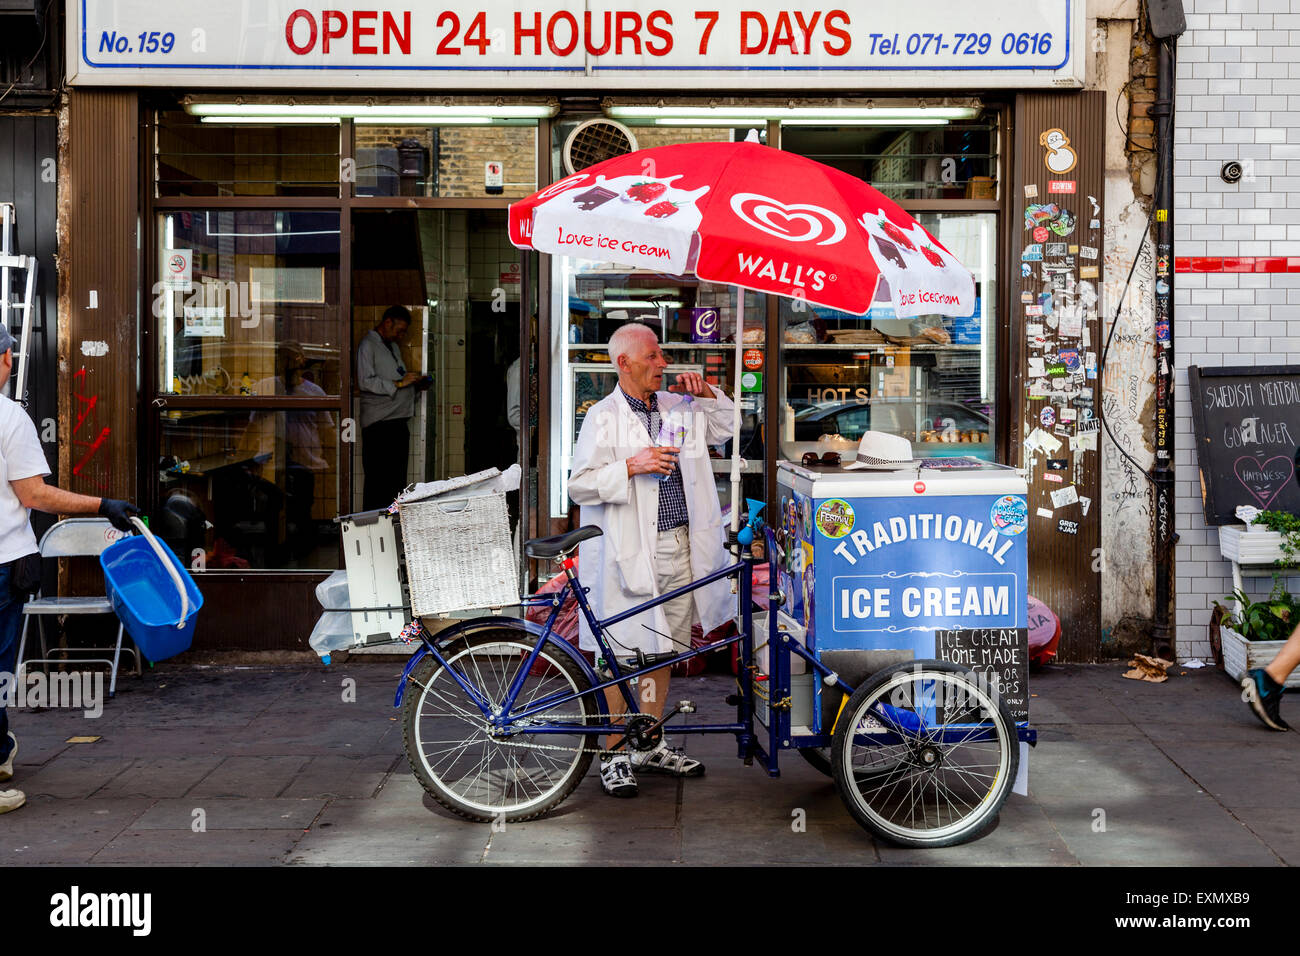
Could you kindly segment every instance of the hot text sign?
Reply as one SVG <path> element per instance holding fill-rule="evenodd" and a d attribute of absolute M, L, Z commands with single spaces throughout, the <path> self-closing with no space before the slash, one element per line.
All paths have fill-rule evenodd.
<path fill-rule="evenodd" d="M 888 75 L 906 76 L 909 87 L 966 88 L 1082 85 L 1083 0 L 992 0 L 978 5 L 952 0 L 915 0 L 906 4 L 791 4 L 742 0 L 696 4 L 675 0 L 591 0 L 584 11 L 569 4 L 503 0 L 498 3 L 329 3 L 316 6 L 273 0 L 257 5 L 238 0 L 73 0 L 67 37 L 70 80 L 73 84 L 299 87 L 339 88 L 341 74 L 367 87 L 503 88 L 614 88 L 699 89 L 702 81 L 715 88 L 751 88 L 760 75 L 764 84 L 792 88 L 842 88 L 851 74 L 860 74 L 862 87 L 888 83 Z"/>

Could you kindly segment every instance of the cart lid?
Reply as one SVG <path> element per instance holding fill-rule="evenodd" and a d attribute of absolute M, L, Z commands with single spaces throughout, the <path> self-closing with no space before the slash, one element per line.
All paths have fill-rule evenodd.
<path fill-rule="evenodd" d="M 838 466 L 806 466 L 783 460 L 778 462 L 778 483 L 815 498 L 893 497 L 1028 494 L 1027 482 L 1016 468 L 967 457 L 924 459 L 890 471 L 851 471 Z"/>

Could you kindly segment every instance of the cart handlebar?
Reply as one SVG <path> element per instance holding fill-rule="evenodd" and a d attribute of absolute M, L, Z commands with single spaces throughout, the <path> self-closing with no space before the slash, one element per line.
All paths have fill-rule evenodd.
<path fill-rule="evenodd" d="M 130 519 L 138 531 L 144 536 L 167 571 L 177 588 L 181 602 L 181 611 L 179 620 L 176 624 L 177 628 L 184 628 L 188 612 L 188 594 L 180 575 L 175 566 L 158 541 L 145 524 L 139 517 L 132 516 Z"/>

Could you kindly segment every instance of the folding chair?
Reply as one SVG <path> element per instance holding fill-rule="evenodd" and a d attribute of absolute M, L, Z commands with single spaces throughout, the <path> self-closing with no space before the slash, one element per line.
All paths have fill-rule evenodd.
<path fill-rule="evenodd" d="M 42 558 L 81 557 L 96 557 L 121 536 L 105 517 L 67 518 L 54 524 L 41 538 L 39 549 Z M 23 608 L 24 620 L 15 670 L 21 680 L 26 638 L 31 617 L 36 616 L 42 656 L 26 660 L 27 664 L 59 664 L 68 662 L 67 658 L 50 658 L 43 629 L 43 617 L 49 615 L 115 614 L 108 596 L 44 596 L 38 591 L 37 595 L 26 603 Z M 79 648 L 78 651 L 99 652 L 113 651 L 112 658 L 78 658 L 77 663 L 102 663 L 110 665 L 111 673 L 109 698 L 115 697 L 116 680 L 125 629 L 119 621 L 116 643 L 113 648 L 103 647 Z M 135 657 L 135 672 L 138 677 L 142 672 L 139 652 L 133 644 L 126 649 Z"/>

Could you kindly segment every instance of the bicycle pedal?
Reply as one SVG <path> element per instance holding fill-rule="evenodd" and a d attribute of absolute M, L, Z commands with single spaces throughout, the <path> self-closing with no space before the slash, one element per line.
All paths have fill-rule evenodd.
<path fill-rule="evenodd" d="M 696 706 L 693 701 L 686 700 L 678 702 L 678 713 L 694 713 L 696 710 Z"/>

